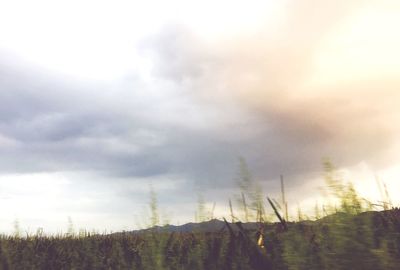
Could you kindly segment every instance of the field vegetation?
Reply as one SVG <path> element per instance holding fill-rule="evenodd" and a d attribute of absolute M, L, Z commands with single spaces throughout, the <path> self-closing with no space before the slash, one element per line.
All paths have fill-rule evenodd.
<path fill-rule="evenodd" d="M 299 211 L 297 221 L 288 220 L 287 207 L 282 180 L 282 198 L 275 200 L 262 194 L 260 187 L 253 180 L 244 160 L 241 160 L 238 174 L 239 194 L 229 202 L 230 212 L 221 227 L 212 231 L 170 232 L 156 229 L 108 234 L 100 234 L 84 232 L 74 233 L 72 229 L 66 234 L 49 236 L 39 232 L 34 235 L 23 235 L 19 232 L 12 236 L 0 236 L 0 269 L 202 269 L 283 269 L 354 269 L 367 270 L 389 269 L 398 270 L 400 265 L 400 210 L 392 205 L 387 195 L 379 205 L 360 198 L 351 183 L 346 183 L 331 163 L 325 161 L 324 165 L 327 188 L 336 199 L 335 205 L 316 206 L 314 219 L 310 220 Z M 159 225 L 156 193 L 151 189 L 150 206 L 151 213 L 150 226 Z M 205 209 L 203 197 L 199 197 L 199 205 L 196 211 L 196 216 L 199 222 L 213 218 L 213 210 L 209 211 Z M 247 222 L 256 222 L 252 229 L 245 226 Z M 275 223 L 267 212 L 271 212 L 276 218 Z"/>

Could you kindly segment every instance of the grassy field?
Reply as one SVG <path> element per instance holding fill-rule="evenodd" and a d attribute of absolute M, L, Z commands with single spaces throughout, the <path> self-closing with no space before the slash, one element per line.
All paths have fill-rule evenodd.
<path fill-rule="evenodd" d="M 342 181 L 335 168 L 328 162 L 324 164 L 327 188 L 336 199 L 336 205 L 325 206 L 321 212 L 316 208 L 315 218 L 311 220 L 299 213 L 296 222 L 288 222 L 283 200 L 281 205 L 275 200 L 271 200 L 259 192 L 259 188 L 252 178 L 244 162 L 240 166 L 238 182 L 241 190 L 237 200 L 235 215 L 230 200 L 231 222 L 219 222 L 220 228 L 210 231 L 193 230 L 188 232 L 172 232 L 155 229 L 109 234 L 81 233 L 75 234 L 72 230 L 65 235 L 53 236 L 41 234 L 23 236 L 17 232 L 14 236 L 0 236 L 0 269 L 164 269 L 283 269 L 355 269 L 366 270 L 391 269 L 396 270 L 400 269 L 400 209 L 392 207 L 388 196 L 381 204 L 382 211 L 373 211 L 374 204 L 359 197 L 351 183 Z M 151 190 L 149 207 L 151 211 L 150 223 L 154 227 L 159 221 L 157 199 L 155 192 Z M 202 199 L 196 212 L 200 222 L 211 218 L 205 215 L 204 200 Z M 266 215 L 266 206 L 271 206 L 270 210 L 276 217 L 277 222 L 272 222 Z M 250 227 L 245 225 L 249 221 L 257 221 Z M 281 195 L 284 198 L 284 188 Z"/>
<path fill-rule="evenodd" d="M 400 209 L 394 209 L 380 212 L 366 212 L 355 215 L 339 212 L 316 221 L 288 222 L 286 230 L 281 223 L 261 224 L 258 230 L 240 230 L 240 223 L 234 224 L 228 223 L 222 231 L 206 233 L 170 233 L 152 232 L 122 233 L 110 235 L 95 235 L 85 234 L 73 236 L 30 236 L 26 237 L 4 236 L 0 238 L 0 269 L 361 269 L 399 269 L 400 261 Z"/>

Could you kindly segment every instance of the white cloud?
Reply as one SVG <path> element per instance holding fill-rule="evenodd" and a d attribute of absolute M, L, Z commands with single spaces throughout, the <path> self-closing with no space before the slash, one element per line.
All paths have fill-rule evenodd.
<path fill-rule="evenodd" d="M 395 11 L 385 8 L 371 10 L 359 1 L 339 1 L 332 4 L 305 0 L 301 1 L 285 1 L 285 5 L 270 1 L 208 1 L 195 4 L 184 1 L 151 1 L 144 4 L 130 1 L 70 1 L 62 3 L 51 1 L 15 1 L 0 4 L 0 181 L 0 192 L 3 196 L 3 224 L 10 224 L 14 218 L 19 218 L 23 227 L 43 226 L 53 231 L 67 224 L 67 216 L 71 216 L 77 227 L 122 229 L 134 225 L 133 216 L 146 208 L 148 185 L 151 181 L 160 194 L 160 202 L 181 209 L 177 215 L 181 222 L 192 219 L 191 208 L 196 198 L 192 189 L 217 190 L 210 195 L 222 201 L 233 190 L 237 155 L 246 156 L 256 178 L 260 178 L 271 196 L 277 193 L 276 177 L 283 173 L 287 180 L 293 204 L 309 195 L 308 204 L 313 204 L 319 179 L 321 157 L 328 156 L 341 168 L 348 169 L 362 161 L 386 176 L 385 170 L 400 159 L 393 149 L 399 134 L 398 85 L 396 78 L 388 82 L 398 64 L 396 52 L 398 37 L 391 34 L 399 22 Z M 393 180 L 398 171 L 388 170 L 387 175 Z M 373 82 L 364 80 L 372 74 L 376 75 Z M 372 18 L 380 23 L 371 25 L 368 18 Z"/>

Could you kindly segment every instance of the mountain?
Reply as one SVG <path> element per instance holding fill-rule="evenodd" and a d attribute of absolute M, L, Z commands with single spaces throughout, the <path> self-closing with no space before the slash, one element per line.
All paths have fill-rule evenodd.
<path fill-rule="evenodd" d="M 217 232 L 222 230 L 226 230 L 226 225 L 224 221 L 216 219 L 213 219 L 208 221 L 197 223 L 189 223 L 182 225 L 169 225 L 150 227 L 152 228 L 131 231 L 135 233 L 148 232 Z M 255 222 L 250 222 L 246 223 L 242 223 L 243 228 L 246 230 L 256 230 L 260 227 L 261 223 Z M 234 231 L 239 230 L 237 226 L 233 223 L 228 223 Z"/>
<path fill-rule="evenodd" d="M 340 222 L 358 222 L 370 220 L 378 224 L 387 222 L 392 220 L 395 221 L 398 226 L 400 226 L 400 222 L 398 222 L 400 215 L 400 209 L 394 207 L 394 209 L 383 211 L 373 211 L 363 212 L 356 215 L 348 214 L 350 213 L 339 212 L 326 216 L 318 220 L 305 220 L 298 222 L 287 222 L 289 229 L 298 226 L 311 226 L 325 224 L 332 224 Z M 218 219 L 213 219 L 208 221 L 197 223 L 189 223 L 182 225 L 171 225 L 157 226 L 145 229 L 130 231 L 132 233 L 159 232 L 204 232 L 216 232 L 224 230 L 228 230 L 225 222 Z M 240 223 L 244 230 L 250 230 L 254 231 L 259 229 L 262 224 L 266 230 L 277 229 L 278 223 L 269 223 L 250 222 L 246 223 Z M 232 223 L 228 222 L 228 223 L 233 231 L 238 231 L 239 229 L 236 223 Z"/>

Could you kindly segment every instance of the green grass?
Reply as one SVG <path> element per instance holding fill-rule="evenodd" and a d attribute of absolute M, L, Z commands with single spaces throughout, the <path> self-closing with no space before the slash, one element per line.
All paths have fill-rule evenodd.
<path fill-rule="evenodd" d="M 274 199 L 269 201 L 276 214 L 280 216 L 281 223 L 267 222 L 266 210 L 267 202 L 266 197 L 259 192 L 259 187 L 253 181 L 245 163 L 241 160 L 239 185 L 240 189 L 237 202 L 242 204 L 237 213 L 239 217 L 233 218 L 233 209 L 229 220 L 258 220 L 260 225 L 258 229 L 244 230 L 239 223 L 226 223 L 223 230 L 216 232 L 173 233 L 152 231 L 145 231 L 132 233 L 100 234 L 92 234 L 85 232 L 74 235 L 71 222 L 69 231 L 66 235 L 50 236 L 39 232 L 35 235 L 21 236 L 20 232 L 12 236 L 0 235 L 0 269 L 153 269 L 205 269 L 209 270 L 240 269 L 274 269 L 279 270 L 316 269 L 353 269 L 368 270 L 391 269 L 400 270 L 400 210 L 396 208 L 389 209 L 388 204 L 384 204 L 386 211 L 371 211 L 371 203 L 360 198 L 351 184 L 343 181 L 329 161 L 324 164 L 327 188 L 339 204 L 326 207 L 322 214 L 316 209 L 316 216 L 322 217 L 314 221 L 304 220 L 299 213 L 299 222 L 289 222 L 284 219 L 283 211 Z M 155 192 L 151 190 L 149 206 L 151 211 L 150 224 L 155 226 L 159 222 L 157 198 Z M 202 220 L 205 216 L 204 199 L 200 198 L 197 213 Z M 19 224 L 15 222 L 16 232 L 19 232 Z"/>
<path fill-rule="evenodd" d="M 241 230 L 229 231 L 230 227 L 239 225 L 229 224 L 223 232 L 203 233 L 159 233 L 155 232 L 139 233 L 121 233 L 109 235 L 53 236 L 40 236 L 36 235 L 24 237 L 10 236 L 0 236 L 0 269 L 7 269 L 364 269 L 398 269 L 400 262 L 400 210 L 395 209 L 379 212 L 366 212 L 356 215 L 340 212 L 312 222 L 289 222 L 287 231 L 283 231 L 279 223 L 266 223 L 262 230 L 247 231 Z M 261 248 L 257 242 L 260 233 L 264 235 Z"/>

